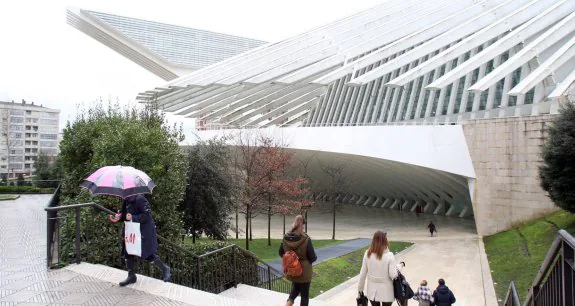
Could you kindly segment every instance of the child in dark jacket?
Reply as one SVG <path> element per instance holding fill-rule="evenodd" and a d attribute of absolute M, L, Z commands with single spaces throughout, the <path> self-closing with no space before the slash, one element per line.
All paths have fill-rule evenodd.
<path fill-rule="evenodd" d="M 435 290 L 433 294 L 434 301 L 434 305 L 439 306 L 450 306 L 456 302 L 456 300 L 452 291 L 445 285 L 445 281 L 442 278 L 438 279 L 438 286 Z"/>

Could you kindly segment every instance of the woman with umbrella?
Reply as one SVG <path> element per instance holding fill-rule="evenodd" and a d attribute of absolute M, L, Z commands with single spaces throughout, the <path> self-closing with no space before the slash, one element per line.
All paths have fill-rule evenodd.
<path fill-rule="evenodd" d="M 158 247 L 156 232 L 156 227 L 153 219 L 151 206 L 148 200 L 140 194 L 146 193 L 150 193 L 156 184 L 143 172 L 131 167 L 115 166 L 102 167 L 84 181 L 82 187 L 89 189 L 94 194 L 104 194 L 118 196 L 123 198 L 122 208 L 120 213 L 109 217 L 112 222 L 125 221 L 140 223 L 141 241 L 141 258 L 154 264 L 163 272 L 163 281 L 168 282 L 171 278 L 171 270 L 156 254 Z M 135 255 L 131 255 L 126 251 L 125 242 L 122 245 L 122 254 L 125 259 L 128 272 L 128 277 L 123 281 L 118 284 L 123 287 L 136 282 Z M 122 232 L 122 237 L 125 237 L 125 226 Z"/>

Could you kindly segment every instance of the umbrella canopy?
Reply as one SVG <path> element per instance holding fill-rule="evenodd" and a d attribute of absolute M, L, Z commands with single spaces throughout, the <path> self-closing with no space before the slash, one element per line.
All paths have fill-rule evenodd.
<path fill-rule="evenodd" d="M 89 190 L 94 194 L 111 195 L 125 198 L 133 195 L 140 194 L 152 193 L 153 188 L 156 186 L 152 179 L 144 172 L 129 166 L 106 166 L 99 169 L 89 176 L 80 186 Z"/>

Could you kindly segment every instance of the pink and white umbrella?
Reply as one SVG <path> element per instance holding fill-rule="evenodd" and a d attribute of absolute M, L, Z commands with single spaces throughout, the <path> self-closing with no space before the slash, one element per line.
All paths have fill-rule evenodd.
<path fill-rule="evenodd" d="M 106 166 L 99 169 L 89 176 L 80 186 L 89 190 L 94 194 L 111 195 L 125 198 L 133 195 L 140 194 L 152 193 L 153 188 L 156 186 L 152 179 L 144 172 L 129 166 Z"/>

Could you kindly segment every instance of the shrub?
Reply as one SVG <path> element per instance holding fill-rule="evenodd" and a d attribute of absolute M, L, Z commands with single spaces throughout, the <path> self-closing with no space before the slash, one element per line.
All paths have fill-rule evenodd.
<path fill-rule="evenodd" d="M 569 211 L 575 214 L 575 190 L 573 186 L 575 183 L 575 162 L 573 158 L 575 155 L 575 105 L 569 102 L 562 105 L 560 113 L 549 127 L 548 134 L 542 151 L 543 165 L 539 167 L 539 172 L 542 188 L 548 192 L 549 196 L 556 206 Z"/>

